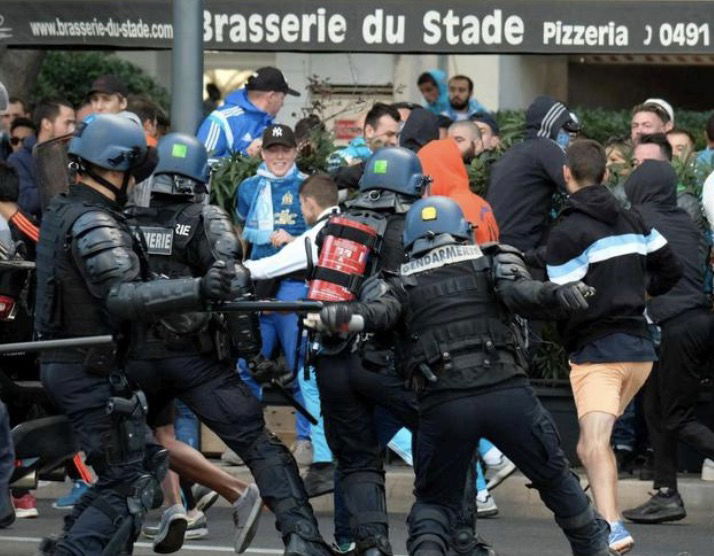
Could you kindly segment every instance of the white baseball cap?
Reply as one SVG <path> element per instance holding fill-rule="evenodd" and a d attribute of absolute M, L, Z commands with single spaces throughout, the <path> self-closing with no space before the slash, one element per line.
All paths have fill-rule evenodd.
<path fill-rule="evenodd" d="M 650 98 L 645 100 L 643 104 L 646 105 L 655 105 L 661 108 L 668 116 L 670 121 L 674 124 L 674 112 L 672 107 L 670 103 L 663 99 L 657 98 Z"/>

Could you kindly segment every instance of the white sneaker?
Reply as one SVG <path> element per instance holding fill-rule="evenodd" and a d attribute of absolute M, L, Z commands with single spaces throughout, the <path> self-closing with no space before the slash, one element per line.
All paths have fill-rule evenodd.
<path fill-rule="evenodd" d="M 516 467 L 514 463 L 504 455 L 502 454 L 498 463 L 493 465 L 486 465 L 485 467 L 484 476 L 486 480 L 488 490 L 492 490 L 494 489 L 509 476 L 516 471 Z"/>
<path fill-rule="evenodd" d="M 306 439 L 299 439 L 292 445 L 291 451 L 299 467 L 308 467 L 313 461 L 313 447 L 311 441 Z"/>
<path fill-rule="evenodd" d="M 496 516 L 499 511 L 494 499 L 488 491 L 479 491 L 476 496 L 477 514 L 477 518 L 487 518 Z"/>
<path fill-rule="evenodd" d="M 714 461 L 708 458 L 705 458 L 702 465 L 701 480 L 706 481 L 714 481 Z"/>
<path fill-rule="evenodd" d="M 263 504 L 258 487 L 253 482 L 233 505 L 233 519 L 235 528 L 234 539 L 234 549 L 236 553 L 241 554 L 246 551 L 256 534 Z"/>
<path fill-rule="evenodd" d="M 241 458 L 231 449 L 227 447 L 223 454 L 221 456 L 221 461 L 222 461 L 230 465 L 241 466 L 245 464 Z"/>

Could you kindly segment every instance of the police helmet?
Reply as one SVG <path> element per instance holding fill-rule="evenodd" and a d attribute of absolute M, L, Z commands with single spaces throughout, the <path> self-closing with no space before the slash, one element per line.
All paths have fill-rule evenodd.
<path fill-rule="evenodd" d="M 151 188 L 152 193 L 161 193 L 171 195 L 192 195 L 206 192 L 205 184 L 209 181 L 208 155 L 205 146 L 196 137 L 187 134 L 174 132 L 167 135 L 160 140 L 157 147 L 158 157 L 158 163 L 154 171 Z"/>
<path fill-rule="evenodd" d="M 471 225 L 467 222 L 459 205 L 450 198 L 442 196 L 432 196 L 420 200 L 414 203 L 407 212 L 402 240 L 405 250 L 410 257 L 416 256 L 439 246 L 473 240 L 473 233 Z"/>
<path fill-rule="evenodd" d="M 424 188 L 431 180 L 423 174 L 421 162 L 415 153 L 408 149 L 401 147 L 386 147 L 378 150 L 367 160 L 363 174 L 359 182 L 359 190 L 363 192 L 371 190 L 386 190 L 412 197 L 420 197 Z"/>
<path fill-rule="evenodd" d="M 122 172 L 128 172 L 142 162 L 146 156 L 147 146 L 143 129 L 129 118 L 115 114 L 90 114 L 84 121 L 79 124 L 69 144 L 68 153 L 71 157 L 85 161 L 101 168 Z"/>

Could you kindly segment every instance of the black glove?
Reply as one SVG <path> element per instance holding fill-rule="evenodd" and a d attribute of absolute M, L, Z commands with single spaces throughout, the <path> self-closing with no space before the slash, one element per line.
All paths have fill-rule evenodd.
<path fill-rule="evenodd" d="M 595 289 L 586 285 L 582 282 L 578 281 L 562 285 L 556 288 L 555 293 L 555 297 L 557 302 L 562 308 L 572 312 L 585 310 L 590 308 L 586 298 L 594 295 Z"/>
<path fill-rule="evenodd" d="M 251 375 L 256 382 L 260 384 L 269 384 L 274 380 L 284 385 L 290 382 L 291 377 L 291 373 L 276 361 L 272 359 L 268 359 L 260 355 L 248 362 L 248 368 Z"/>
<path fill-rule="evenodd" d="M 334 303 L 326 306 L 320 311 L 320 319 L 322 322 L 329 330 L 338 332 L 345 331 L 347 326 L 351 319 L 354 313 L 353 309 L 349 305 L 340 303 Z"/>
<path fill-rule="evenodd" d="M 232 300 L 231 283 L 235 275 L 234 265 L 227 265 L 225 261 L 215 261 L 206 273 L 201 279 L 200 288 L 201 293 L 205 299 L 212 301 Z"/>
<path fill-rule="evenodd" d="M 240 264 L 235 264 L 235 274 L 231 286 L 232 291 L 236 296 L 248 294 L 253 292 L 253 288 L 250 271 L 247 268 Z"/>

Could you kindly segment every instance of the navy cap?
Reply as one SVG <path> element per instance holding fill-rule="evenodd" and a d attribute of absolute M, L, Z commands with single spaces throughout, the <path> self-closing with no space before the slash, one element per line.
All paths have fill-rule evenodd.
<path fill-rule="evenodd" d="M 480 112 L 470 116 L 469 118 L 471 121 L 483 123 L 487 125 L 491 128 L 493 134 L 497 136 L 500 134 L 500 129 L 497 122 L 494 117 L 490 114 L 485 112 Z"/>

